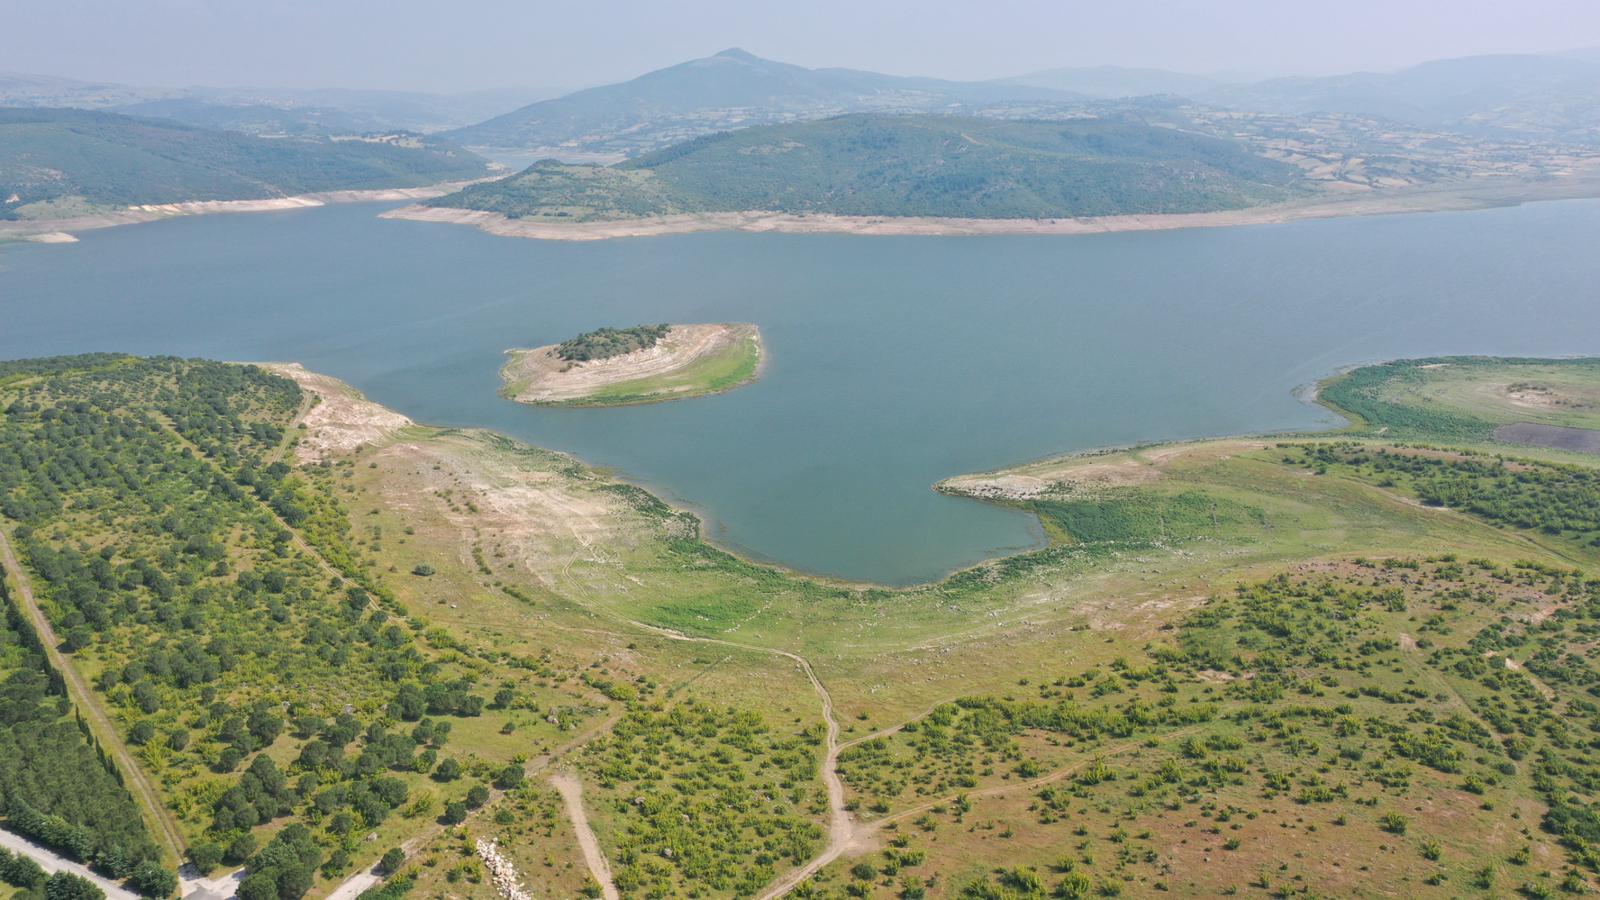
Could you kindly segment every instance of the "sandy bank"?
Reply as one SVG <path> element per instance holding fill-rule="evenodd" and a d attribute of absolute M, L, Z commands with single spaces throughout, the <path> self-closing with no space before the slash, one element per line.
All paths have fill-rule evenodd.
<path fill-rule="evenodd" d="M 74 242 L 73 233 L 102 228 L 149 222 L 180 216 L 226 213 L 272 212 L 317 207 L 334 203 L 389 202 L 432 199 L 453 192 L 479 180 L 472 180 L 412 188 L 327 191 L 287 197 L 240 200 L 219 200 L 140 205 L 87 215 L 57 219 L 0 221 L 0 240 L 9 238 L 48 243 Z"/>
<path fill-rule="evenodd" d="M 581 403 L 612 387 L 635 386 L 639 395 L 626 402 L 641 402 L 697 396 L 709 392 L 691 370 L 700 365 L 715 365 L 720 358 L 742 359 L 747 345 L 752 345 L 758 360 L 761 354 L 760 333 L 754 324 L 676 324 L 655 346 L 608 358 L 576 363 L 559 358 L 555 344 L 527 350 L 519 349 L 507 350 L 510 360 L 501 371 L 504 395 L 519 402 L 538 405 Z"/>
<path fill-rule="evenodd" d="M 935 235 L 940 236 L 1017 234 L 1062 235 L 1271 224 L 1318 218 L 1481 209 L 1545 200 L 1600 197 L 1600 173 L 1589 171 L 1580 175 L 1536 181 L 1483 180 L 1427 188 L 1369 192 L 1358 195 L 1324 196 L 1312 200 L 1206 213 L 1124 215 L 1099 217 L 1044 219 L 987 219 L 877 216 L 809 215 L 758 211 L 700 214 L 589 222 L 518 219 L 484 211 L 411 205 L 383 213 L 382 218 L 471 225 L 494 235 L 547 240 L 582 241 L 719 231 L 877 235 Z"/>

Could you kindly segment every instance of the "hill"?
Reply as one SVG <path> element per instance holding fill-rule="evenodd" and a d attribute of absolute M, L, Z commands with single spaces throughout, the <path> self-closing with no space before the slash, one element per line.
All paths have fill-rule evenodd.
<path fill-rule="evenodd" d="M 38 107 L 92 109 L 151 118 L 168 118 L 203 127 L 262 133 L 404 131 L 433 132 L 462 127 L 540 99 L 558 95 L 562 91 L 549 88 L 505 88 L 446 94 L 390 90 L 327 88 L 307 89 L 277 88 L 155 87 L 79 80 L 26 73 L 0 72 L 0 107 Z"/>
<path fill-rule="evenodd" d="M 1328 112 L 1373 115 L 1421 127 L 1440 128 L 1493 137 L 1590 143 L 1600 142 L 1600 59 L 1529 55 L 1492 55 L 1433 61 L 1391 73 L 1360 73 L 1318 78 L 1278 78 L 1251 84 L 1224 86 L 1195 95 L 1202 101 L 1232 108 L 1291 115 Z"/>
<path fill-rule="evenodd" d="M 631 156 L 690 138 L 732 128 L 821 118 L 855 112 L 920 112 L 962 110 L 1005 101 L 1067 101 L 1073 97 L 1046 88 L 999 82 L 972 83 L 897 76 L 838 68 L 815 69 L 763 59 L 737 48 L 651 72 L 626 82 L 587 89 L 555 99 L 535 103 L 448 135 L 465 146 L 544 148 L 562 152 Z"/>
<path fill-rule="evenodd" d="M 1297 174 L 1292 166 L 1259 158 L 1237 144 L 1123 117 L 1058 121 L 1005 121 L 949 116 L 850 115 L 817 122 L 758 127 L 700 138 L 613 167 L 575 166 L 543 161 L 509 178 L 474 186 L 433 201 L 429 205 L 495 212 L 512 218 L 539 217 L 575 221 L 750 210 L 866 216 L 915 216 L 977 218 L 1059 218 L 1137 213 L 1175 213 L 1237 208 L 1286 197 Z"/>
<path fill-rule="evenodd" d="M 0 109 L 0 217 L 49 217 L 49 212 L 63 206 L 111 207 L 207 200 L 261 199 L 330 190 L 408 187 L 478 177 L 486 171 L 483 160 L 465 151 L 403 134 L 347 140 L 322 139 L 268 140 L 237 133 L 203 129 L 167 121 L 140 119 L 110 113 L 63 109 Z"/>
<path fill-rule="evenodd" d="M 1155 95 L 1199 96 L 1220 86 L 1219 80 L 1213 77 L 1155 69 L 1112 66 L 1091 66 L 1048 69 L 1004 79 L 999 83 L 1046 88 L 1096 98 L 1108 99 Z"/>

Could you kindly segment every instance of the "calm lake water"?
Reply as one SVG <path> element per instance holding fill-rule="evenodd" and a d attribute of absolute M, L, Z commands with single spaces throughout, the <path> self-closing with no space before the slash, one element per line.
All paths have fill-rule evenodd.
<path fill-rule="evenodd" d="M 1144 441 L 1316 426 L 1331 420 L 1291 391 L 1345 365 L 1399 356 L 1468 353 L 1600 354 L 1600 202 L 1576 201 L 1479 212 L 1335 220 L 1274 226 L 1074 237 L 887 238 L 721 234 L 569 244 L 498 238 L 463 227 L 374 219 L 382 207 L 355 205 L 270 214 L 197 217 L 88 233 L 74 246 L 0 246 L 0 358 L 111 350 L 245 360 L 293 360 L 339 377 L 421 422 L 484 426 L 609 467 L 703 513 L 723 544 L 805 570 L 904 585 L 996 554 L 1037 545 L 1037 526 L 1028 516 L 931 492 L 935 480 L 1061 452 Z M 771 361 L 763 381 L 723 396 L 620 410 L 535 410 L 496 397 L 502 349 L 548 343 L 597 326 L 657 322 L 755 321 L 763 329 Z"/>

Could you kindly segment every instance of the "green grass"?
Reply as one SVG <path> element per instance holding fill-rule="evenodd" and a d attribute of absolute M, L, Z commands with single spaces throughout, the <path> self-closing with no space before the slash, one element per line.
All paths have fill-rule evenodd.
<path fill-rule="evenodd" d="M 763 350 L 758 338 L 752 336 L 731 343 L 720 351 L 697 359 L 684 368 L 670 373 L 615 383 L 581 399 L 555 402 L 546 405 L 585 407 L 604 407 L 647 404 L 712 395 L 734 389 L 754 380 L 761 366 Z M 515 395 L 515 386 L 507 388 Z"/>
<path fill-rule="evenodd" d="M 1352 420 L 1352 431 L 1388 438 L 1480 443 L 1491 441 L 1496 426 L 1516 422 L 1600 429 L 1600 359 L 1549 360 L 1482 357 L 1445 357 L 1432 359 L 1404 360 L 1363 367 L 1326 381 L 1319 390 L 1319 400 Z"/>

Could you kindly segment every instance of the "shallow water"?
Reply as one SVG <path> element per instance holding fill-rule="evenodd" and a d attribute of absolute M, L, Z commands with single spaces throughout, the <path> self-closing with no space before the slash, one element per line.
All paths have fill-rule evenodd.
<path fill-rule="evenodd" d="M 1531 423 L 1514 423 L 1501 426 L 1494 431 L 1495 439 L 1503 442 L 1600 455 L 1600 430 Z"/>
<path fill-rule="evenodd" d="M 1325 425 L 1329 415 L 1294 398 L 1292 390 L 1346 365 L 1400 356 L 1466 353 L 1546 355 L 1600 353 L 1599 201 L 1570 201 L 1491 211 L 1352 219 L 1223 229 L 1079 236 L 936 238 L 713 234 L 575 244 L 496 238 L 465 227 L 375 219 L 382 206 L 349 205 L 282 213 L 196 217 L 83 234 L 79 245 L 0 247 L 0 358 L 105 350 L 259 360 L 294 360 L 339 377 L 421 422 L 485 426 L 616 469 L 707 515 L 721 542 L 806 570 L 899 584 L 925 580 L 993 554 L 1033 546 L 1040 538 L 1029 516 L 931 492 L 937 479 L 1066 451 L 1135 442 Z M 550 343 L 591 327 L 659 321 L 752 321 L 762 327 L 771 362 L 761 382 L 719 397 L 616 410 L 540 410 L 502 401 L 495 394 L 502 349 Z"/>

